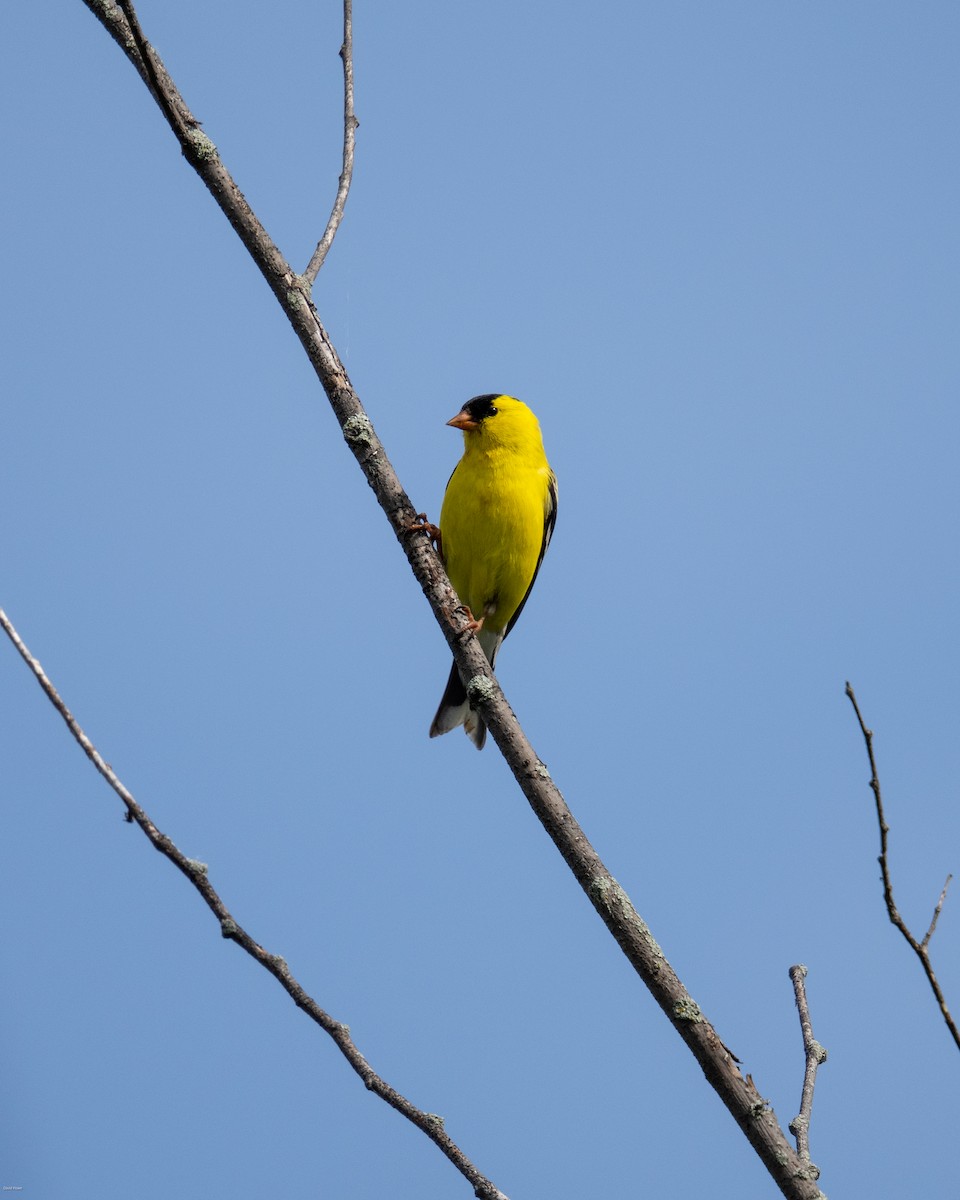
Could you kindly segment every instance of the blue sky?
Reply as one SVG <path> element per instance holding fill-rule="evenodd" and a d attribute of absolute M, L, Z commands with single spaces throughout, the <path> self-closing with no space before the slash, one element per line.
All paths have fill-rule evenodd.
<path fill-rule="evenodd" d="M 831 1055 L 819 1077 L 811 1141 L 827 1195 L 954 1197 L 959 1060 L 916 964 L 883 911 L 866 756 L 842 685 L 852 679 L 876 739 L 900 909 L 921 933 L 948 871 L 960 871 L 956 760 L 958 563 L 958 8 L 954 4 L 701 4 L 579 6 L 355 5 L 358 159 L 346 219 L 315 290 L 318 309 L 414 503 L 435 516 L 461 439 L 443 424 L 474 393 L 509 390 L 535 408 L 561 485 L 557 532 L 533 596 L 500 658 L 499 676 L 534 745 L 692 994 L 786 1125 L 798 1107 L 803 1057 L 787 967 L 806 962 L 815 1032 Z M 122 55 L 78 0 L 41 31 L 24 6 L 9 9 L 0 50 L 5 152 L 0 601 L 95 743 L 165 833 L 201 861 L 237 918 L 351 1031 L 374 1067 L 447 1130 L 512 1200 L 594 1193 L 768 1198 L 774 1186 L 537 827 L 495 749 L 426 736 L 449 667 L 446 646 L 279 310 Z M 3 1183 L 30 1197 L 445 1197 L 470 1193 L 432 1145 L 363 1089 L 330 1043 L 218 929 L 197 896 L 132 826 L 6 642 L 0 645 L 4 1115 Z M 142 25 L 273 238 L 303 268 L 326 221 L 340 168 L 339 7 L 290 2 L 277 20 L 253 4 L 144 3 Z M 960 896 L 950 897 L 934 942 L 934 960 L 954 1010 L 960 1010 Z"/>

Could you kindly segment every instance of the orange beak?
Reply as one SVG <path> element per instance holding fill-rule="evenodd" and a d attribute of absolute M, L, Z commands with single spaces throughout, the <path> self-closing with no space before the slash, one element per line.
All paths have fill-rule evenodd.
<path fill-rule="evenodd" d="M 453 418 L 447 422 L 447 425 L 466 431 L 476 430 L 479 426 L 479 422 L 472 419 L 467 412 L 461 411 Z"/>

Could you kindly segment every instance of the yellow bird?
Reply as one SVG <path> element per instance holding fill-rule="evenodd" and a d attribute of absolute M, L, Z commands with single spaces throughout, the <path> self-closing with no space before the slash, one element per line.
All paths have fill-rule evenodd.
<path fill-rule="evenodd" d="M 557 508 L 557 482 L 545 454 L 538 420 L 523 402 L 507 395 L 487 394 L 472 398 L 448 424 L 463 431 L 465 450 L 448 483 L 440 516 L 440 546 L 447 573 L 462 603 L 468 607 L 480 644 L 493 668 L 499 647 L 516 622 L 532 588 L 554 528 Z M 487 729 L 479 715 L 471 709 L 455 662 L 438 710 L 429 731 L 432 738 L 462 725 L 479 750 L 484 744 Z"/>

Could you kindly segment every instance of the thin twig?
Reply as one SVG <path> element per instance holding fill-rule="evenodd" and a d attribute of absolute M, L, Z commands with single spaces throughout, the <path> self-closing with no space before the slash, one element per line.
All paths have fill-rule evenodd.
<path fill-rule="evenodd" d="M 873 745 L 873 732 L 866 726 L 851 684 L 846 682 L 845 693 L 850 700 L 857 718 L 865 743 L 871 770 L 871 779 L 869 785 L 874 795 L 880 838 L 881 853 L 878 860 L 881 868 L 884 897 L 889 919 L 900 932 L 919 958 L 944 1020 L 956 1046 L 960 1050 L 960 1031 L 951 1014 L 944 995 L 932 966 L 929 954 L 929 944 L 934 932 L 946 898 L 946 892 L 953 876 L 949 874 L 942 889 L 929 926 L 922 941 L 918 941 L 908 928 L 899 911 L 895 902 L 888 860 L 888 841 L 889 829 L 885 818 L 879 779 Z"/>
<path fill-rule="evenodd" d="M 342 170 L 332 211 L 323 235 L 303 275 L 309 285 L 313 284 L 337 233 L 343 214 L 353 175 L 356 130 L 359 124 L 354 112 L 353 43 L 352 32 L 352 0 L 344 0 L 344 39 L 339 53 L 343 63 L 344 87 L 344 132 Z"/>
<path fill-rule="evenodd" d="M 945 901 L 948 888 L 953 878 L 952 874 L 948 874 L 934 910 L 930 925 L 921 943 L 921 947 L 927 947 L 935 930 Z"/>
<path fill-rule="evenodd" d="M 805 1058 L 805 1069 L 799 1114 L 790 1122 L 789 1128 L 796 1138 L 798 1154 L 803 1161 L 809 1165 L 814 1178 L 819 1178 L 819 1168 L 811 1162 L 809 1147 L 809 1131 L 817 1069 L 827 1058 L 827 1051 L 814 1037 L 805 988 L 806 966 L 799 964 L 789 968 L 789 975 L 793 984 L 801 1026 Z"/>
<path fill-rule="evenodd" d="M 43 670 L 39 661 L 31 654 L 4 611 L 0 608 L 0 624 L 89 759 L 125 805 L 127 819 L 138 824 L 153 846 L 172 862 L 195 887 L 219 922 L 222 936 L 237 943 L 257 962 L 274 976 L 298 1006 L 333 1039 L 347 1061 L 367 1087 L 428 1136 L 472 1185 L 476 1196 L 484 1200 L 507 1200 L 503 1193 L 480 1172 L 445 1132 L 442 1118 L 417 1108 L 373 1071 L 351 1038 L 349 1027 L 333 1018 L 308 995 L 294 977 L 284 959 L 265 950 L 237 923 L 208 879 L 206 865 L 186 857 L 166 834 L 161 833 L 86 735 Z"/>

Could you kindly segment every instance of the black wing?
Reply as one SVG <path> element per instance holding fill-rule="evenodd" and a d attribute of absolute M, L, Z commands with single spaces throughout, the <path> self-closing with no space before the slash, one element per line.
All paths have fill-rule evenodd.
<path fill-rule="evenodd" d="M 516 623 L 526 603 L 534 584 L 555 527 L 558 503 L 558 487 L 556 478 L 551 470 L 548 488 L 549 492 L 549 506 L 545 514 L 544 522 L 543 537 L 536 567 L 527 590 L 516 611 L 504 631 L 504 639 L 508 635 Z"/>

